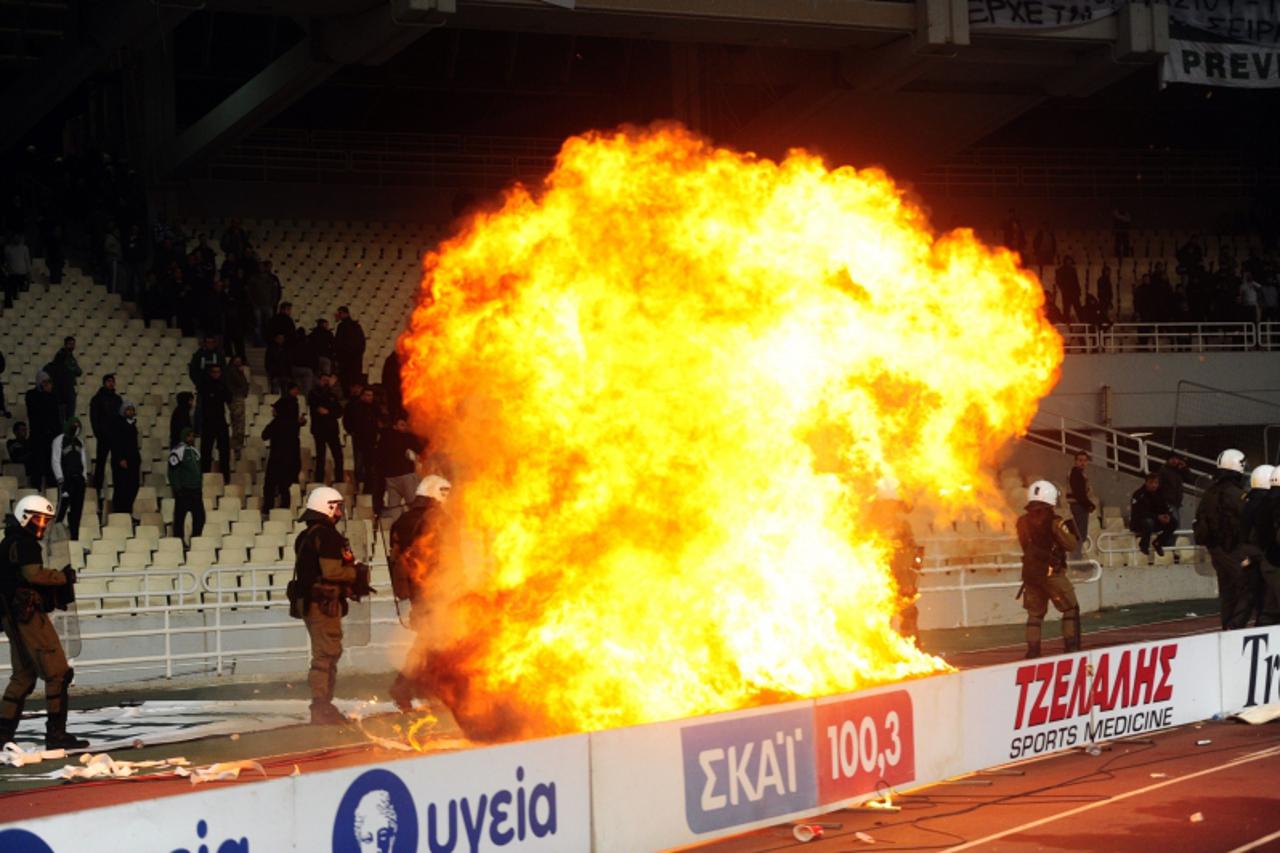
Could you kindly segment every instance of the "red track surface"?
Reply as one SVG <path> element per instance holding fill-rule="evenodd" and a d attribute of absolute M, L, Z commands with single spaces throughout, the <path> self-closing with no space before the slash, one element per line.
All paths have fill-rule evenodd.
<path fill-rule="evenodd" d="M 891 844 L 894 850 L 942 849 L 983 838 L 977 849 L 1019 850 L 1028 849 L 1130 850 L 1158 844 L 1162 853 L 1179 850 L 1227 850 L 1280 830 L 1280 813 L 1273 780 L 1280 769 L 1280 753 L 1250 760 L 1249 755 L 1280 744 L 1280 725 L 1248 726 L 1232 723 L 1209 723 L 1118 743 L 1098 757 L 1077 751 L 1018 765 L 1015 769 L 979 774 L 962 783 L 943 783 L 916 790 L 902 799 L 903 811 L 895 815 L 846 810 L 818 820 L 841 826 L 827 830 L 827 838 L 803 846 L 816 850 L 870 849 Z M 0 814 L 32 818 L 193 791 L 186 779 L 160 778 L 72 783 L 0 796 Z M 408 755 L 370 745 L 260 758 L 270 777 L 290 776 L 297 764 L 303 773 L 354 765 L 395 761 Z M 1217 629 L 1217 617 L 1199 617 L 1095 632 L 1085 636 L 1089 648 L 1200 633 Z M 784 825 L 710 845 L 710 850 L 755 851 L 799 846 Z M 1021 659 L 1021 645 L 950 654 L 949 661 L 962 669 Z M 252 773 L 239 782 L 218 784 L 252 784 L 261 777 Z M 862 831 L 875 839 L 875 845 L 855 838 Z M 1056 652 L 1056 640 L 1047 641 L 1046 651 Z M 1214 742 L 1206 747 L 1194 745 L 1206 737 Z M 1280 836 L 1267 844 L 1280 851 Z M 1195 812 L 1203 814 L 1203 822 L 1190 822 Z"/>

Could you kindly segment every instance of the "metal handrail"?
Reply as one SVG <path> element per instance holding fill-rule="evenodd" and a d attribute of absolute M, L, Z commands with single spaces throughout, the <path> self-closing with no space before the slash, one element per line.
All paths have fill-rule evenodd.
<path fill-rule="evenodd" d="M 1178 352 L 1245 351 L 1258 347 L 1259 333 L 1258 324 L 1249 322 L 1179 322 L 1175 323 L 1118 323 L 1100 328 L 1097 343 L 1103 352 Z"/>
<path fill-rule="evenodd" d="M 927 568 L 920 571 L 921 575 L 936 575 L 958 572 L 960 581 L 959 585 L 930 586 L 921 590 L 921 594 L 935 592 L 959 592 L 961 600 L 961 614 L 962 626 L 969 626 L 967 599 L 967 592 L 975 590 L 998 589 L 1018 589 L 1022 584 L 1021 576 L 1015 581 L 1001 581 L 971 584 L 965 580 L 969 572 L 980 571 L 1007 571 L 1017 566 L 1001 563 L 984 563 L 944 568 Z M 1072 577 L 1073 583 L 1090 584 L 1100 581 L 1103 567 L 1096 559 L 1068 561 L 1068 570 L 1086 567 L 1090 570 L 1086 577 Z"/>

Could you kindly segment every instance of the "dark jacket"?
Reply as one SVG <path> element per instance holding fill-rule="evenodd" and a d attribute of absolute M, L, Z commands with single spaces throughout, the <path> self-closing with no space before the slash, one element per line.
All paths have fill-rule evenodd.
<path fill-rule="evenodd" d="M 345 365 L 355 368 L 360 368 L 365 348 L 365 335 L 359 323 L 353 319 L 347 318 L 338 323 L 335 336 L 336 352 L 339 360 Z"/>
<path fill-rule="evenodd" d="M 292 367 L 309 369 L 314 372 L 318 370 L 318 360 L 310 340 L 305 333 L 298 331 L 294 336 L 293 340 L 289 342 L 287 352 Z"/>
<path fill-rule="evenodd" d="M 299 409 L 297 401 L 289 395 L 283 395 L 273 406 L 274 416 L 264 429 L 261 435 L 262 439 L 270 443 L 269 461 L 276 460 L 292 459 L 300 454 L 300 438 Z"/>
<path fill-rule="evenodd" d="M 1144 487 L 1140 487 L 1131 495 L 1130 510 L 1130 530 L 1137 532 L 1141 532 L 1143 522 L 1150 521 L 1158 527 L 1163 523 L 1157 518 L 1161 515 L 1171 515 L 1171 510 L 1158 489 L 1152 493 Z"/>
<path fill-rule="evenodd" d="M 309 337 L 312 349 L 316 356 L 333 360 L 336 356 L 335 339 L 332 331 L 316 327 L 310 333 Z"/>
<path fill-rule="evenodd" d="M 1087 477 L 1081 469 L 1073 466 L 1069 475 L 1069 490 L 1068 499 L 1069 503 L 1085 506 L 1091 512 L 1097 508 L 1089 498 Z"/>
<path fill-rule="evenodd" d="M 401 362 L 398 353 L 393 350 L 384 361 L 381 374 L 381 379 L 384 393 L 393 416 L 402 409 L 401 370 Z"/>
<path fill-rule="evenodd" d="M 1027 505 L 1025 513 L 1017 519 L 1016 530 L 1022 552 L 1022 580 L 1026 583 L 1039 583 L 1050 575 L 1065 571 L 1067 564 L 1067 555 L 1077 547 L 1078 541 L 1067 528 L 1064 521 L 1054 513 L 1052 507 L 1040 502 L 1034 502 Z"/>
<path fill-rule="evenodd" d="M 1220 470 L 1214 480 L 1201 497 L 1194 526 L 1197 543 L 1207 547 L 1230 552 L 1242 543 L 1242 518 L 1244 495 L 1241 483 L 1244 476 L 1236 472 Z"/>
<path fill-rule="evenodd" d="M 117 415 L 111 433 L 111 451 L 113 464 L 117 465 L 122 461 L 127 461 L 129 467 L 136 469 L 140 464 L 140 450 L 136 423 L 132 424 L 122 415 Z"/>
<path fill-rule="evenodd" d="M 209 351 L 201 347 L 193 355 L 189 362 L 188 371 L 192 384 L 199 388 L 207 373 L 208 367 L 214 364 L 224 368 L 226 364 L 225 358 L 220 350 L 216 349 Z"/>
<path fill-rule="evenodd" d="M 369 404 L 357 399 L 347 404 L 343 417 L 343 424 L 347 432 L 351 437 L 353 445 L 368 449 L 376 443 L 378 426 L 377 411 L 373 404 Z"/>
<path fill-rule="evenodd" d="M 266 329 L 266 335 L 268 340 L 272 340 L 276 334 L 282 334 L 287 344 L 293 339 L 295 333 L 296 325 L 291 317 L 285 314 L 277 312 L 268 322 Z"/>
<path fill-rule="evenodd" d="M 119 394 L 103 386 L 95 393 L 90 402 L 90 421 L 94 436 L 100 440 L 104 440 L 114 417 L 117 415 L 122 399 Z"/>
<path fill-rule="evenodd" d="M 57 396 L 51 392 L 47 393 L 37 387 L 27 392 L 25 396 L 27 407 L 29 431 L 31 440 L 37 442 L 42 441 L 49 442 L 62 431 L 62 423 L 59 412 Z"/>
<path fill-rule="evenodd" d="M 1175 514 L 1179 512 L 1183 503 L 1184 489 L 1184 483 L 1182 471 L 1166 463 L 1159 469 L 1160 485 L 1159 492 L 1165 501 Z"/>
<path fill-rule="evenodd" d="M 192 403 L 194 399 L 194 394 L 185 391 L 178 394 L 176 407 L 171 414 L 169 430 L 169 443 L 171 447 L 179 443 L 184 429 L 194 427 L 192 420 Z"/>
<path fill-rule="evenodd" d="M 322 436 L 337 436 L 342 412 L 342 405 L 336 393 L 331 388 L 316 386 L 312 390 L 308 397 L 311 421 L 310 426 L 313 435 Z M 327 413 L 322 415 L 319 411 L 323 407 Z"/>
<path fill-rule="evenodd" d="M 267 344 L 265 356 L 265 365 L 268 378 L 290 380 L 292 376 L 292 365 L 288 351 L 289 343 L 279 345 L 273 339 Z"/>
<path fill-rule="evenodd" d="M 388 427 L 382 432 L 377 450 L 379 464 L 382 475 L 389 478 L 414 473 L 416 464 L 407 456 L 407 451 L 419 452 L 421 445 L 415 435 Z"/>
<path fill-rule="evenodd" d="M 201 432 L 212 431 L 225 426 L 227 422 L 227 410 L 230 404 L 230 396 L 226 386 L 220 378 L 216 381 L 206 377 L 199 386 L 201 415 Z"/>

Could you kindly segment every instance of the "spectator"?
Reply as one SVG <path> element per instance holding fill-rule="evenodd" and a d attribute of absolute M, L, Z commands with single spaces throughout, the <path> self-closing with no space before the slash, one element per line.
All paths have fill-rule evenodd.
<path fill-rule="evenodd" d="M 140 483 L 141 458 L 136 417 L 136 408 L 132 402 L 123 400 L 112 431 L 112 457 L 114 489 L 111 504 L 111 512 L 126 513 L 132 516 L 133 505 Z"/>
<path fill-rule="evenodd" d="M 46 369 L 53 381 L 55 393 L 58 399 L 62 421 L 76 414 L 76 383 L 83 372 L 74 355 L 76 340 L 72 335 L 64 338 L 64 345 L 55 355 Z"/>
<path fill-rule="evenodd" d="M 372 478 L 370 468 L 374 464 L 378 430 L 378 421 L 373 389 L 368 387 L 362 387 L 358 396 L 349 403 L 343 416 L 343 424 L 350 438 L 354 457 L 354 480 L 358 490 L 363 487 L 365 493 L 369 493 Z"/>
<path fill-rule="evenodd" d="M 292 380 L 299 384 L 301 392 L 304 397 L 309 397 L 315 382 L 315 378 L 319 370 L 318 363 L 309 338 L 303 329 L 297 328 L 288 350 L 288 356 L 291 368 Z"/>
<path fill-rule="evenodd" d="M 1056 261 L 1056 238 L 1053 231 L 1047 222 L 1038 229 L 1033 242 L 1033 250 L 1036 263 L 1043 267 L 1055 265 Z"/>
<path fill-rule="evenodd" d="M 300 429 L 306 422 L 300 411 L 298 400 L 300 390 L 295 383 L 289 383 L 284 394 L 273 405 L 273 418 L 262 432 L 262 439 L 270 444 L 266 466 L 262 508 L 264 517 L 274 506 L 278 495 L 282 507 L 289 508 L 292 502 L 290 487 L 297 482 L 301 467 Z"/>
<path fill-rule="evenodd" d="M 242 286 L 234 289 L 227 294 L 225 309 L 226 313 L 224 325 L 225 344 L 227 357 L 237 356 L 243 361 L 246 357 L 246 334 L 252 323 L 252 309 L 247 300 L 247 296 Z"/>
<path fill-rule="evenodd" d="M 177 394 L 175 406 L 170 418 L 169 433 L 169 447 L 175 446 L 180 442 L 183 431 L 187 428 L 194 428 L 193 405 L 195 395 L 191 392 L 184 391 Z"/>
<path fill-rule="evenodd" d="M 421 449 L 421 444 L 408 428 L 407 419 L 397 412 L 391 425 L 382 432 L 377 449 L 380 472 L 385 481 L 388 497 L 397 496 L 400 500 L 391 506 L 402 504 L 407 506 L 414 499 L 417 482 L 415 460 L 415 453 Z"/>
<path fill-rule="evenodd" d="M 1238 291 L 1238 302 L 1241 308 L 1241 317 L 1248 322 L 1261 322 L 1262 316 L 1261 306 L 1262 302 L 1261 288 L 1249 271 L 1245 269 Z"/>
<path fill-rule="evenodd" d="M 326 319 L 319 318 L 310 334 L 310 343 L 317 360 L 320 372 L 333 372 L 337 370 L 335 348 L 335 339 Z"/>
<path fill-rule="evenodd" d="M 1181 509 L 1184 496 L 1184 485 L 1187 469 L 1186 459 L 1177 451 L 1173 451 L 1159 470 L 1159 488 L 1160 496 L 1172 515 L 1175 528 L 1180 522 Z"/>
<path fill-rule="evenodd" d="M 232 453 L 237 461 L 241 458 L 245 443 L 245 409 L 246 399 L 249 393 L 249 381 L 244 370 L 243 360 L 240 356 L 231 357 L 224 379 L 229 396 L 229 405 Z"/>
<path fill-rule="evenodd" d="M 293 306 L 288 302 L 281 302 L 277 313 L 272 317 L 267 329 L 268 338 L 273 339 L 278 335 L 282 335 L 285 342 L 289 342 L 293 340 L 296 327 L 291 315 Z"/>
<path fill-rule="evenodd" d="M 19 421 L 13 424 L 13 435 L 6 444 L 7 456 L 9 462 L 13 464 L 21 464 L 25 468 L 29 487 L 37 478 L 37 468 L 36 457 L 32 454 L 29 439 L 28 429 L 26 423 Z"/>
<path fill-rule="evenodd" d="M 1111 277 L 1111 270 L 1109 266 L 1104 265 L 1096 284 L 1097 296 L 1100 312 L 1105 322 L 1109 322 L 1114 310 L 1114 287 Z"/>
<path fill-rule="evenodd" d="M 3 252 L 4 292 L 4 309 L 12 308 L 19 292 L 26 290 L 30 283 L 32 267 L 31 255 L 22 232 L 10 233 Z"/>
<path fill-rule="evenodd" d="M 1073 257 L 1066 254 L 1056 274 L 1056 285 L 1061 295 L 1062 303 L 1062 315 L 1064 322 L 1079 321 L 1081 313 L 1080 297 L 1081 289 Z"/>
<path fill-rule="evenodd" d="M 28 468 L 31 487 L 39 491 L 54 483 L 50 462 L 52 442 L 62 430 L 63 422 L 59 415 L 59 408 L 51 380 L 46 372 L 42 371 L 37 374 L 35 387 L 26 393 L 27 412 L 30 425 L 30 449 L 36 463 Z"/>
<path fill-rule="evenodd" d="M 338 362 L 338 372 L 344 389 L 349 388 L 354 382 L 363 380 L 363 364 L 366 342 L 364 333 L 359 323 L 352 318 L 347 307 L 342 305 L 336 313 L 337 325 L 335 333 L 335 350 Z"/>
<path fill-rule="evenodd" d="M 101 386 L 91 399 L 89 411 L 91 426 L 96 441 L 95 456 L 92 482 L 96 491 L 101 492 L 104 484 L 105 468 L 110 449 L 110 429 L 119 410 L 122 399 L 116 392 L 115 374 L 107 374 L 103 377 Z"/>
<path fill-rule="evenodd" d="M 1008 217 L 1003 226 L 1003 244 L 1012 251 L 1020 254 L 1024 253 L 1026 246 L 1026 235 L 1014 209 L 1010 208 L 1008 212 Z"/>
<path fill-rule="evenodd" d="M 270 281 L 271 285 L 271 309 L 273 313 L 281 301 L 283 294 L 283 288 L 280 278 L 274 273 L 272 263 L 269 259 L 262 262 L 262 268 Z"/>
<path fill-rule="evenodd" d="M 1171 542 L 1176 528 L 1171 509 L 1160 495 L 1160 476 L 1158 472 L 1153 471 L 1147 474 L 1143 486 L 1136 490 L 1131 497 L 1131 505 L 1130 530 L 1139 536 L 1139 549 L 1144 554 L 1149 554 L 1153 546 L 1157 555 L 1163 555 L 1163 548 Z"/>
<path fill-rule="evenodd" d="M 168 480 L 175 501 L 174 508 L 172 534 L 176 537 L 184 540 L 184 546 L 191 541 L 184 537 L 187 515 L 192 516 L 192 538 L 202 535 L 205 519 L 205 512 L 202 495 L 203 469 L 200 453 L 195 447 L 198 433 L 188 425 L 181 430 L 181 440 L 173 445 L 168 461 Z"/>
<path fill-rule="evenodd" d="M 230 309 L 229 299 L 227 293 L 227 282 L 223 279 L 218 279 L 199 297 L 199 327 L 205 337 L 219 339 L 225 337 L 227 320 Z"/>
<path fill-rule="evenodd" d="M 65 256 L 62 238 L 62 228 L 60 224 L 48 220 L 43 224 L 42 237 L 45 264 L 48 271 L 50 285 L 62 284 Z"/>
<path fill-rule="evenodd" d="M 51 447 L 51 467 L 60 492 L 55 523 L 60 522 L 66 517 L 71 540 L 79 540 L 79 531 L 85 497 L 87 462 L 84 444 L 81 438 L 81 422 L 74 415 L 67 419 L 64 429 L 54 440 Z"/>
<path fill-rule="evenodd" d="M 249 236 L 240 225 L 239 220 L 233 218 L 221 237 L 220 244 L 224 254 L 229 255 L 241 256 L 247 252 L 250 246 Z"/>
<path fill-rule="evenodd" d="M 217 365 L 220 369 L 225 367 L 226 359 L 218 347 L 217 338 L 211 335 L 206 335 L 203 339 L 201 345 L 195 352 L 189 361 L 188 373 L 197 391 L 208 373 L 209 366 Z"/>
<path fill-rule="evenodd" d="M 147 250 L 146 242 L 139 225 L 133 223 L 123 246 L 123 258 L 125 270 L 120 290 L 122 297 L 127 301 L 134 301 L 138 298 L 144 278 Z"/>
<path fill-rule="evenodd" d="M 1068 504 L 1077 530 L 1078 545 L 1072 555 L 1072 559 L 1081 559 L 1083 552 L 1083 544 L 1088 535 L 1090 514 L 1097 509 L 1097 503 L 1088 477 L 1087 468 L 1090 458 L 1086 452 L 1078 452 L 1074 458 L 1074 464 L 1069 474 Z"/>
<path fill-rule="evenodd" d="M 292 365 L 290 360 L 285 336 L 281 334 L 276 334 L 267 345 L 265 356 L 265 367 L 272 390 L 283 395 L 288 385 L 292 381 Z"/>
<path fill-rule="evenodd" d="M 344 463 L 339 431 L 339 426 L 342 408 L 335 386 L 336 382 L 332 374 L 326 371 L 321 373 L 318 384 L 308 396 L 311 421 L 311 430 L 315 445 L 315 471 L 313 480 L 317 482 L 330 483 L 344 480 Z M 333 478 L 329 481 L 325 476 L 326 447 L 334 459 Z"/>
<path fill-rule="evenodd" d="M 384 362 L 381 373 L 382 388 L 389 410 L 394 413 L 403 412 L 402 393 L 401 364 L 398 352 L 393 349 Z"/>
<path fill-rule="evenodd" d="M 229 479 L 232 469 L 229 450 L 230 441 L 227 417 L 227 410 L 230 404 L 230 396 L 222 376 L 222 366 L 215 363 L 208 366 L 206 375 L 200 386 L 198 410 L 200 414 L 199 431 L 202 437 L 201 460 L 205 474 L 212 470 L 212 450 L 215 444 L 218 452 L 218 469 L 225 479 Z"/>
<path fill-rule="evenodd" d="M 272 317 L 274 301 L 273 279 L 269 271 L 269 264 L 265 263 L 246 279 L 246 291 L 252 314 L 252 328 L 255 340 L 261 345 L 267 340 L 266 331 Z"/>

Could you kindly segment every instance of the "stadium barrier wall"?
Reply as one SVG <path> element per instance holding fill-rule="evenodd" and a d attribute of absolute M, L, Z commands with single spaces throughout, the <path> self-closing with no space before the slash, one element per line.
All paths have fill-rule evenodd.
<path fill-rule="evenodd" d="M 212 853 L 384 849 L 397 853 L 513 849 L 572 851 L 654 850 L 700 843 L 867 800 L 885 789 L 921 785 L 993 766 L 1189 723 L 1280 700 L 1280 631 L 1280 627 L 1173 638 L 958 672 L 842 695 L 655 724 L 397 760 L 216 789 L 0 826 L 0 848 L 10 853 L 63 853 L 83 848 L 85 826 L 98 827 L 93 848 L 104 853 L 145 850 Z"/>

